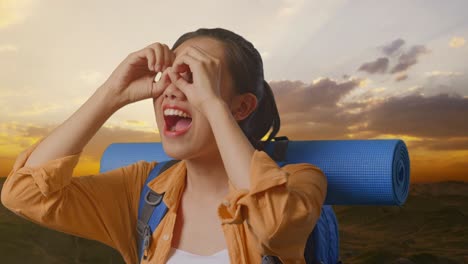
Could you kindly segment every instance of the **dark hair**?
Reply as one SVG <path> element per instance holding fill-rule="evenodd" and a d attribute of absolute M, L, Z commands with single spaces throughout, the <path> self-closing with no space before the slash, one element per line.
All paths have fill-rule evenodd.
<path fill-rule="evenodd" d="M 198 30 L 186 33 L 177 39 L 172 48 L 173 51 L 186 40 L 197 37 L 210 37 L 220 41 L 225 45 L 225 57 L 233 82 L 234 89 L 237 94 L 241 94 L 249 92 L 255 95 L 258 103 L 256 109 L 246 118 L 240 121 L 239 125 L 244 133 L 255 148 L 261 150 L 264 148 L 265 144 L 275 137 L 280 127 L 280 119 L 275 100 L 274 95 L 269 84 L 264 80 L 263 63 L 261 56 L 253 44 L 234 32 L 221 28 L 199 28 Z M 272 127 L 272 131 L 266 141 L 260 141 L 269 131 Z"/>

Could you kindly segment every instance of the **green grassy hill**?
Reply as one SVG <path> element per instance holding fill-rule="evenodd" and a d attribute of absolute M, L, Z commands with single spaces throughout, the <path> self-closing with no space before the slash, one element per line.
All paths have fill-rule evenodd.
<path fill-rule="evenodd" d="M 393 206 L 334 206 L 339 223 L 340 235 L 340 254 L 344 264 L 353 263 L 414 263 L 418 264 L 443 263 L 468 263 L 468 183 L 454 182 L 444 182 L 431 184 L 412 184 L 410 191 L 410 195 L 405 205 L 401 207 Z M 76 237 L 45 228 L 29 222 L 0 206 L 0 263 L 32 263 L 39 264 L 72 263 L 76 264 L 83 263 L 124 263 L 118 252 L 111 248 L 97 242 Z M 0 178 L 0 188 L 3 184 L 4 178 Z"/>
<path fill-rule="evenodd" d="M 340 254 L 345 263 L 422 263 L 426 264 L 435 263 L 468 263 L 468 183 L 456 182 L 443 182 L 428 184 L 413 184 L 410 188 L 410 194 L 406 202 L 402 207 L 394 206 L 333 206 L 338 218 L 340 237 Z"/>

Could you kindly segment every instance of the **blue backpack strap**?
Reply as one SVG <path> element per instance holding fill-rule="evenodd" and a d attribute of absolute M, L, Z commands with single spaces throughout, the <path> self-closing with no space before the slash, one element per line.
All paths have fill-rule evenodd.
<path fill-rule="evenodd" d="M 322 207 L 321 214 L 307 242 L 304 256 L 308 264 L 333 264 L 342 263 L 339 259 L 339 240 L 338 225 L 335 213 L 331 205 L 323 205 Z"/>
<path fill-rule="evenodd" d="M 140 261 L 143 257 L 146 259 L 145 251 L 147 250 L 151 242 L 151 237 L 153 232 L 159 224 L 167 211 L 167 207 L 163 201 L 164 193 L 160 194 L 153 191 L 146 185 L 151 181 L 171 166 L 181 160 L 171 160 L 158 163 L 151 171 L 144 184 L 140 196 L 137 225 L 137 237 L 138 235 L 137 245 Z"/>
<path fill-rule="evenodd" d="M 340 264 L 339 255 L 339 239 L 338 226 L 336 216 L 331 205 L 323 205 L 322 207 L 321 214 L 313 230 L 309 236 L 305 246 L 304 255 L 307 264 Z M 275 141 L 270 143 L 274 144 L 268 153 L 277 163 L 281 167 L 288 163 L 286 158 L 287 158 L 288 145 L 289 139 L 285 136 L 280 137 L 274 137 Z M 262 264 L 280 264 L 281 262 L 277 256 L 266 255 L 262 257 Z"/>

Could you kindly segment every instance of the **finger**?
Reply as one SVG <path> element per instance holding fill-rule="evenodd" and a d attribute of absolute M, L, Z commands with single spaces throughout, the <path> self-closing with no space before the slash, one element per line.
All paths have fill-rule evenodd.
<path fill-rule="evenodd" d="M 165 82 L 170 81 L 168 74 L 169 70 L 167 69 L 163 71 L 159 79 L 156 83 L 160 83 L 163 84 Z"/>
<path fill-rule="evenodd" d="M 172 55 L 171 65 L 171 67 L 176 58 L 176 55 L 174 51 L 172 49 L 171 51 L 171 57 Z"/>
<path fill-rule="evenodd" d="M 162 68 L 163 72 L 167 67 L 171 66 L 171 59 L 172 57 L 170 53 L 171 53 L 171 51 L 169 47 L 165 44 L 161 44 L 163 45 L 164 55 L 164 61 L 163 70 Z"/>
<path fill-rule="evenodd" d="M 163 47 L 160 43 L 156 43 L 154 46 L 154 50 L 156 54 L 155 70 L 159 72 L 160 71 L 162 71 L 162 65 L 164 61 L 164 52 Z"/>
<path fill-rule="evenodd" d="M 196 71 L 199 66 L 201 62 L 195 58 L 190 55 L 186 53 L 181 55 L 176 58 L 172 66 L 172 71 L 176 73 L 183 73 L 187 71 L 192 71 L 192 72 Z"/>
<path fill-rule="evenodd" d="M 184 56 L 188 51 L 188 47 L 184 47 L 179 53 L 181 55 L 175 56 L 174 60 L 172 64 L 173 71 L 176 72 L 184 73 L 185 72 L 190 71 L 190 67 L 187 65 L 179 62 L 181 61 L 180 57 Z"/>
<path fill-rule="evenodd" d="M 182 61 L 180 58 L 186 55 L 179 55 L 178 58 L 177 56 L 173 62 L 171 67 L 173 72 L 183 73 L 189 71 L 190 71 L 190 69 L 189 65 L 182 63 Z"/>
<path fill-rule="evenodd" d="M 186 94 L 186 93 L 188 89 L 187 89 L 190 84 L 176 73 L 172 71 L 172 67 L 171 66 L 168 70 L 168 74 L 171 81 L 173 83 Z"/>
<path fill-rule="evenodd" d="M 208 65 L 213 65 L 219 68 L 220 71 L 220 67 L 219 66 L 221 62 L 220 59 L 209 54 L 209 53 L 197 46 L 192 46 L 192 49 L 191 49 L 189 54 L 193 57 L 194 57 L 202 61 Z"/>
<path fill-rule="evenodd" d="M 198 50 L 196 46 L 187 46 L 189 47 L 185 47 L 183 51 L 182 49 L 181 55 L 187 54 L 202 62 L 208 63 L 211 58 L 205 55 L 204 53 L 200 52 L 199 47 Z"/>
<path fill-rule="evenodd" d="M 176 59 L 176 55 L 174 51 L 172 49 L 171 52 L 171 57 L 172 55 L 171 66 L 172 64 L 175 60 Z"/>
<path fill-rule="evenodd" d="M 148 48 L 146 48 L 145 51 L 146 57 L 148 62 L 148 66 L 151 71 L 154 71 L 154 67 L 153 66 L 156 59 L 155 55 L 152 49 Z"/>
<path fill-rule="evenodd" d="M 170 79 L 168 75 L 168 70 L 166 69 L 162 74 L 160 78 L 157 82 L 153 82 L 153 83 L 152 97 L 159 97 L 161 94 L 170 83 Z"/>
<path fill-rule="evenodd" d="M 159 42 L 155 42 L 145 47 L 151 49 L 154 54 L 155 58 L 155 60 L 152 64 L 154 71 L 161 71 L 161 69 L 159 69 L 158 70 L 157 65 L 160 64 L 161 57 L 163 57 L 162 44 Z"/>
<path fill-rule="evenodd" d="M 155 60 L 155 58 L 154 54 L 151 49 L 145 48 L 142 49 L 134 53 L 132 53 L 131 58 L 132 58 L 129 63 L 133 65 L 138 63 L 139 64 L 143 61 L 141 60 L 146 60 L 148 65 L 148 69 L 152 71 L 153 71 L 153 68 L 152 67 Z"/>
<path fill-rule="evenodd" d="M 215 57 L 208 53 L 204 50 L 197 46 L 193 45 L 190 50 L 190 55 L 194 57 L 200 59 L 198 60 L 206 61 L 206 62 L 210 60 L 218 61 L 218 58 Z"/>
<path fill-rule="evenodd" d="M 169 59 L 170 58 L 168 67 L 167 68 L 172 66 L 176 58 L 176 54 L 171 50 L 169 50 L 169 55 L 170 55 Z"/>

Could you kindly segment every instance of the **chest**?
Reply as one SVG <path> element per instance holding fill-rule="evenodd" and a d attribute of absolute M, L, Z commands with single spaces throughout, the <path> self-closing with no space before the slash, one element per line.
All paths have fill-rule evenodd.
<path fill-rule="evenodd" d="M 213 255 L 227 248 L 225 237 L 217 212 L 218 203 L 214 202 L 208 202 L 199 203 L 191 199 L 187 196 L 182 196 L 181 201 L 177 210 L 177 215 L 174 226 L 172 243 L 171 247 L 195 254 L 199 255 L 208 256 Z"/>

